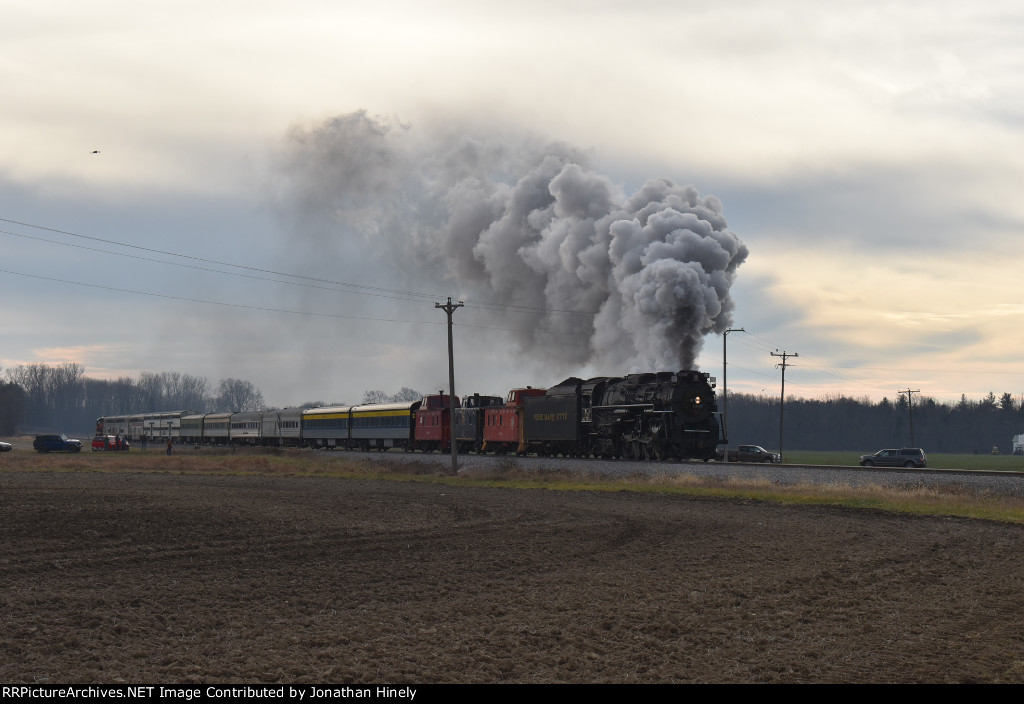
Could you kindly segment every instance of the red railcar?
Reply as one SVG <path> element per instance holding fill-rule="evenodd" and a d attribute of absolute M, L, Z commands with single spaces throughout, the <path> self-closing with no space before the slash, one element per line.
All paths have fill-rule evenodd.
<path fill-rule="evenodd" d="M 451 434 L 451 396 L 443 394 L 425 396 L 415 415 L 414 448 L 425 451 L 449 451 Z M 456 409 L 461 406 L 459 398 L 455 397 L 454 402 Z"/>
<path fill-rule="evenodd" d="M 525 397 L 545 395 L 546 389 L 527 388 L 510 390 L 507 401 L 504 406 L 486 408 L 483 433 L 483 451 L 501 454 L 511 452 L 524 453 L 526 448 L 523 430 L 523 406 Z"/>

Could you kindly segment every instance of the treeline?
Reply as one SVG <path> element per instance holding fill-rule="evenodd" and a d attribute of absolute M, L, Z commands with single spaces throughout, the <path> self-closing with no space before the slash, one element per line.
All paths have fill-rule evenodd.
<path fill-rule="evenodd" d="M 193 410 L 201 413 L 263 410 L 265 406 L 262 392 L 248 381 L 232 378 L 223 379 L 213 388 L 206 378 L 175 372 L 154 373 L 142 372 L 137 379 L 124 377 L 113 380 L 87 378 L 83 366 L 71 362 L 57 365 L 37 364 L 16 366 L 4 370 L 4 381 L 0 382 L 0 435 L 13 435 L 18 428 L 80 432 L 93 427 L 95 419 L 101 416 L 161 411 Z"/>
<path fill-rule="evenodd" d="M 883 448 L 922 447 L 926 452 L 957 453 L 990 453 L 995 446 L 1004 454 L 1010 453 L 1013 435 L 1024 434 L 1024 410 L 1020 399 L 1007 392 L 998 398 L 991 392 L 982 401 L 970 401 L 963 395 L 958 403 L 945 403 L 915 394 L 911 409 L 905 396 L 899 396 L 895 401 L 885 398 L 878 402 L 835 395 L 817 399 L 787 398 L 783 409 L 784 427 L 783 450 L 841 450 L 866 454 Z M 728 438 L 732 446 L 741 443 L 758 444 L 770 449 L 779 448 L 779 397 L 729 393 L 728 398 Z M 911 437 L 911 420 L 913 425 L 913 441 Z"/>

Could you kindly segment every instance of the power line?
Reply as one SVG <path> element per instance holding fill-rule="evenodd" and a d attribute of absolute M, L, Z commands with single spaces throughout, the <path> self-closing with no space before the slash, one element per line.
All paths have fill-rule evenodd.
<path fill-rule="evenodd" d="M 303 311 L 201 299 L 115 287 L 31 274 L 4 269 L 0 269 L 0 273 L 53 282 L 143 296 L 194 303 L 259 311 L 316 317 L 383 322 L 434 325 L 443 324 L 435 321 L 406 320 Z M 514 332 L 529 332 L 556 335 L 589 335 L 589 332 L 572 332 L 554 331 L 537 328 L 526 329 L 506 328 L 468 323 L 461 323 L 466 327 Z"/>
<path fill-rule="evenodd" d="M 1 273 L 54 282 L 131 294 L 179 301 L 253 310 L 258 311 L 282 313 L 307 316 L 386 322 L 424 324 L 439 324 L 431 321 L 401 320 L 337 314 L 282 309 L 245 304 L 206 300 L 174 295 L 150 292 L 75 281 L 0 269 Z"/>
<path fill-rule="evenodd" d="M 295 281 L 290 281 L 236 272 L 225 271 L 197 265 L 175 262 L 170 262 L 153 258 L 62 242 L 0 229 L 0 233 L 37 241 L 115 256 L 207 272 L 289 285 L 345 293 L 353 293 L 363 295 L 372 295 L 399 300 L 421 300 L 404 296 L 389 296 L 382 294 L 367 293 L 359 291 L 351 291 Z"/>
<path fill-rule="evenodd" d="M 778 365 L 781 369 L 782 375 L 781 394 L 780 392 L 779 449 L 780 461 L 784 463 L 783 444 L 783 414 L 785 395 L 785 372 L 788 365 L 787 361 L 789 357 L 799 357 L 799 353 L 788 353 L 785 351 L 780 352 L 777 350 L 769 354 L 774 357 L 779 357 L 783 361 Z"/>
<path fill-rule="evenodd" d="M 209 264 L 234 268 L 259 273 L 342 287 L 344 292 L 403 300 L 434 300 L 445 297 L 440 295 L 359 284 L 284 272 L 204 258 L 199 256 L 183 254 L 73 232 L 0 217 L 0 221 L 96 242 Z M 595 316 L 597 312 L 564 310 L 504 303 L 495 303 L 473 299 L 464 299 L 470 307 L 515 312 Z M 3 233 L 63 246 L 71 246 L 117 256 L 124 256 L 172 266 L 179 266 L 227 275 L 246 276 L 242 274 L 227 272 L 175 262 L 166 261 L 85 247 L 3 230 Z M 295 285 L 302 285 L 318 288 L 322 287 L 255 276 L 247 277 Z"/>
<path fill-rule="evenodd" d="M 913 447 L 915 443 L 914 438 L 913 417 L 912 410 L 913 412 L 912 395 L 915 393 L 920 393 L 920 389 L 912 390 L 909 387 L 905 390 L 899 390 L 896 392 L 900 395 L 906 394 L 908 399 L 908 405 L 910 424 L 909 423 L 910 431 L 910 446 Z"/>

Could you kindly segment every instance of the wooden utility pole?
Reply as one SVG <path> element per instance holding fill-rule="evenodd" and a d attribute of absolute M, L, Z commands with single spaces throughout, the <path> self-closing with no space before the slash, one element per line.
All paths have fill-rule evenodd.
<path fill-rule="evenodd" d="M 744 328 L 735 329 L 729 328 L 723 332 L 723 425 L 723 441 L 728 445 L 728 419 L 727 386 L 727 350 L 726 345 L 727 335 L 731 332 L 746 332 Z"/>
<path fill-rule="evenodd" d="M 435 307 L 444 310 L 447 315 L 448 339 L 449 381 L 449 439 L 451 450 L 451 475 L 457 474 L 457 444 L 455 440 L 455 408 L 454 403 L 455 395 L 454 372 L 453 343 L 453 314 L 456 309 L 465 305 L 461 301 L 453 304 L 450 296 L 445 304 L 435 303 Z"/>
<path fill-rule="evenodd" d="M 910 446 L 915 447 L 912 411 L 912 393 L 920 393 L 920 390 L 913 390 L 909 389 L 902 391 L 897 391 L 899 395 L 907 394 L 908 400 L 909 423 L 910 427 L 910 437 L 911 441 Z"/>
<path fill-rule="evenodd" d="M 774 357 L 780 357 L 783 361 L 777 365 L 782 371 L 782 379 L 780 399 L 780 415 L 779 448 L 780 462 L 784 462 L 783 453 L 783 421 L 784 399 L 785 377 L 785 371 L 788 365 L 786 360 L 790 357 L 799 357 L 798 353 L 787 353 L 783 350 L 780 354 L 777 349 L 776 352 L 769 353 Z"/>

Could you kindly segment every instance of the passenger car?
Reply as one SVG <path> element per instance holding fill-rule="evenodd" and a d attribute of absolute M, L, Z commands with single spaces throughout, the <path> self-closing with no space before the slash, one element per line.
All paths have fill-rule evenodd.
<path fill-rule="evenodd" d="M 11 451 L 13 446 L 9 443 L 0 441 L 0 452 L 6 452 Z"/>
<path fill-rule="evenodd" d="M 79 452 L 82 448 L 82 442 L 76 439 L 70 439 L 64 434 L 58 435 L 37 435 L 33 442 L 33 447 L 36 451 L 41 453 L 52 452 Z"/>
<path fill-rule="evenodd" d="M 862 455 L 858 463 L 862 466 L 882 466 L 893 467 L 897 466 L 923 468 L 927 466 L 927 457 L 921 448 L 903 448 L 901 449 L 883 449 L 871 455 Z"/>

